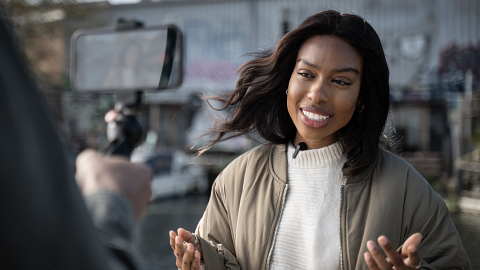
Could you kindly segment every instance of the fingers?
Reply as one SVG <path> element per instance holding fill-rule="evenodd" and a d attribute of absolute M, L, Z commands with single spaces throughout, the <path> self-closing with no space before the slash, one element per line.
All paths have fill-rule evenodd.
<path fill-rule="evenodd" d="M 380 270 L 380 269 L 373 258 L 371 254 L 367 252 L 364 253 L 364 258 L 366 263 L 370 270 Z"/>
<path fill-rule="evenodd" d="M 94 167 L 100 158 L 96 152 L 92 149 L 87 149 L 83 151 L 77 156 L 77 157 L 75 161 L 76 171 L 75 179 L 76 179 L 78 185 L 79 185 L 81 189 L 85 184 L 87 176 L 92 170 L 91 168 Z"/>
<path fill-rule="evenodd" d="M 406 269 L 406 267 L 415 268 L 420 265 L 420 257 L 417 251 L 417 247 L 422 239 L 422 235 L 419 233 L 415 233 L 406 240 L 402 248 L 401 254 L 400 255 L 384 235 L 380 236 L 377 240 L 383 250 L 392 263 L 389 263 L 380 251 L 375 243 L 372 241 L 367 241 L 367 247 L 370 253 L 366 252 L 363 255 L 366 263 L 371 270 L 390 269 Z"/>
<path fill-rule="evenodd" d="M 200 270 L 200 258 L 201 256 L 199 251 L 195 251 L 195 253 L 192 265 L 192 270 Z"/>
<path fill-rule="evenodd" d="M 417 234 L 419 235 L 413 237 L 410 243 L 413 244 L 408 247 L 407 251 L 408 257 L 406 260 L 402 259 L 402 255 L 398 253 L 385 236 L 380 236 L 377 241 L 389 259 L 391 263 L 388 262 L 377 246 L 373 241 L 367 241 L 367 247 L 370 253 L 366 252 L 364 256 L 365 261 L 371 270 L 389 269 L 395 268 L 393 269 L 407 269 L 404 267 L 408 266 L 414 268 L 418 266 L 420 262 L 420 258 L 418 254 L 416 244 L 417 246 L 421 239 L 421 235 Z M 420 236 L 420 240 L 416 239 Z"/>
<path fill-rule="evenodd" d="M 184 270 L 195 269 L 203 269 L 201 264 L 202 252 L 200 243 L 197 243 L 194 247 L 193 243 L 195 239 L 195 235 L 188 231 L 182 228 L 178 228 L 178 235 L 173 231 L 169 231 L 170 245 L 176 257 L 176 263 L 177 267 Z M 185 245 L 183 241 L 189 243 Z"/>
<path fill-rule="evenodd" d="M 420 233 L 416 233 L 412 235 L 407 239 L 402 247 L 402 250 L 401 255 L 403 256 L 405 264 L 413 268 L 417 267 L 420 263 L 420 257 L 417 251 L 417 248 L 420 243 L 422 239 L 422 235 Z"/>
<path fill-rule="evenodd" d="M 391 269 L 391 265 L 386 259 L 377 246 L 373 241 L 368 241 L 367 243 L 367 247 L 370 253 L 369 256 L 364 254 L 364 256 L 368 266 L 373 270 L 374 269 Z"/>
<path fill-rule="evenodd" d="M 184 228 L 179 228 L 178 230 L 178 234 L 185 242 L 194 244 L 194 246 L 195 250 L 199 251 L 201 260 L 202 262 L 203 255 L 203 251 L 200 240 L 196 242 L 198 243 L 194 243 L 196 238 L 194 234 L 188 231 L 183 229 Z"/>
<path fill-rule="evenodd" d="M 419 233 L 416 233 L 412 235 L 404 242 L 402 249 L 402 253 L 401 251 L 402 256 L 407 257 L 408 255 L 408 250 L 410 246 L 418 247 L 419 243 L 420 244 L 422 237 L 423 236 Z"/>
<path fill-rule="evenodd" d="M 413 268 L 416 268 L 420 263 L 420 259 L 419 255 L 415 246 L 410 246 L 408 249 L 408 261 L 407 265 Z"/>
<path fill-rule="evenodd" d="M 104 119 L 106 123 L 111 122 L 115 120 L 118 114 L 115 110 L 111 110 L 106 113 Z"/>
<path fill-rule="evenodd" d="M 170 231 L 169 233 L 170 241 L 170 245 L 172 249 L 174 252 L 175 254 L 175 239 L 177 235 L 176 234 L 174 231 Z"/>
<path fill-rule="evenodd" d="M 178 253 L 177 260 L 177 267 L 183 270 L 187 270 L 194 269 L 199 270 L 200 268 L 200 253 L 199 251 L 195 251 L 193 244 L 190 243 L 186 245 L 186 247 L 185 252 L 183 249 L 183 243 Z M 180 241 L 176 240 L 176 248 L 180 242 Z M 179 240 L 179 237 L 175 238 Z M 183 257 L 182 255 L 183 252 Z"/>
<path fill-rule="evenodd" d="M 378 239 L 378 242 L 393 265 L 399 267 L 404 265 L 403 260 L 401 256 L 397 251 L 391 244 L 388 239 L 384 236 L 380 236 Z"/>
<path fill-rule="evenodd" d="M 178 232 L 178 234 L 185 242 L 192 243 L 194 242 L 195 238 L 194 234 L 182 228 L 179 228 L 177 232 Z"/>
<path fill-rule="evenodd" d="M 92 158 L 99 158 L 99 157 L 96 151 L 92 149 L 87 149 L 83 151 L 77 156 L 76 163 L 76 165 L 83 163 Z"/>
<path fill-rule="evenodd" d="M 180 268 L 183 270 L 190 270 L 192 266 L 192 262 L 193 258 L 194 250 L 193 244 L 191 244 L 189 243 L 185 251 L 182 262 L 182 266 Z"/>
<path fill-rule="evenodd" d="M 184 250 L 183 249 L 183 242 L 181 238 L 182 237 L 177 236 L 175 239 L 175 248 L 174 252 L 176 257 L 176 264 L 178 268 L 182 269 L 183 261 Z"/>

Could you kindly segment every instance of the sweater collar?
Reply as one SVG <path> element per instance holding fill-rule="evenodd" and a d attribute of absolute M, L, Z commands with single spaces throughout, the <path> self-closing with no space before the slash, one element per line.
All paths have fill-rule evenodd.
<path fill-rule="evenodd" d="M 283 144 L 277 145 L 272 145 L 270 152 L 270 158 L 271 156 L 269 167 L 273 173 L 276 179 L 286 184 L 287 174 L 287 145 Z M 371 177 L 378 162 L 380 162 L 382 155 L 385 150 L 381 149 L 380 154 L 376 159 L 370 166 L 366 168 L 357 176 L 346 179 L 346 185 L 360 182 L 366 179 Z"/>
<path fill-rule="evenodd" d="M 294 146 L 290 143 L 288 144 L 287 148 L 287 158 L 289 166 L 300 167 L 323 167 L 328 166 L 334 163 L 341 162 L 344 163 L 344 159 L 342 162 L 342 148 L 341 143 L 337 142 L 332 144 L 318 149 L 304 150 L 299 152 L 295 159 L 293 158 L 293 154 L 295 150 Z"/>

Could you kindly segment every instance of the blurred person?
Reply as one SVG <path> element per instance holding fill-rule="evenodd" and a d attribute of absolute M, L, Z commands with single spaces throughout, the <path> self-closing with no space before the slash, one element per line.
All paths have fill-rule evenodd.
<path fill-rule="evenodd" d="M 228 94 L 211 98 L 225 104 L 220 110 L 233 108 L 228 119 L 219 121 L 212 131 L 216 137 L 204 151 L 215 143 L 237 136 L 253 134 L 261 136 L 267 143 L 244 154 L 228 165 L 215 181 L 208 206 L 194 234 L 181 228 L 169 234 L 177 265 L 181 269 L 370 269 L 471 269 L 470 263 L 443 199 L 435 193 L 426 180 L 407 162 L 384 149 L 387 138 L 383 133 L 389 109 L 389 71 L 380 39 L 374 29 L 362 17 L 331 11 L 323 11 L 309 17 L 280 40 L 274 50 L 242 65 L 236 88 Z"/>
<path fill-rule="evenodd" d="M 5 15 L 0 15 L 0 122 L 0 211 L 1 215 L 0 230 L 0 269 L 136 269 L 135 262 L 131 249 L 134 220 L 139 220 L 145 212 L 151 195 L 150 182 L 152 176 L 150 170 L 142 165 L 129 163 L 127 159 L 120 157 L 105 158 L 99 156 L 91 150 L 84 152 L 78 156 L 76 178 L 85 198 L 80 192 L 74 179 L 62 140 L 53 118 L 47 107 L 45 98 L 38 89 L 30 74 L 13 32 L 12 24 Z"/>

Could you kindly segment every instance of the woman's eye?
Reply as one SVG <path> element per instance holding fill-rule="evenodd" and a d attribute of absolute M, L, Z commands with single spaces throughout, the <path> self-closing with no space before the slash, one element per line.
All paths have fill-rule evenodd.
<path fill-rule="evenodd" d="M 340 85 L 347 85 L 347 86 L 352 84 L 350 83 L 349 83 L 339 80 L 335 79 L 331 81 L 333 82 Z"/>
<path fill-rule="evenodd" d="M 298 74 L 303 77 L 309 78 L 313 78 L 313 76 L 307 73 L 299 72 Z"/>

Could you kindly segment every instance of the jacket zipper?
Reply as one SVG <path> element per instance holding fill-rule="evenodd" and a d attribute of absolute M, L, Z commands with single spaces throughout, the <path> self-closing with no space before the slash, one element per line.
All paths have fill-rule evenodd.
<path fill-rule="evenodd" d="M 344 261 L 343 256 L 343 245 L 342 228 L 342 219 L 343 201 L 344 189 L 344 185 L 341 185 L 340 211 L 340 222 L 339 220 L 340 226 L 340 242 L 341 246 L 340 253 L 340 258 L 341 270 L 345 269 L 344 268 L 343 261 Z"/>
<path fill-rule="evenodd" d="M 268 254 L 267 261 L 266 269 L 268 270 L 270 269 L 269 267 L 270 261 L 274 246 L 276 238 L 279 225 L 279 222 L 283 213 L 285 203 L 286 195 L 288 188 L 288 184 L 286 184 L 283 195 L 282 201 L 282 205 L 280 213 L 277 221 L 273 238 L 271 246 Z"/>

